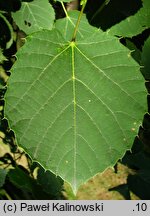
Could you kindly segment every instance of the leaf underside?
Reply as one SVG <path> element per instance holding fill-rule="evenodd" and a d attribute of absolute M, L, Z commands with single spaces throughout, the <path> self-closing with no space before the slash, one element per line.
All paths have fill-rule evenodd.
<path fill-rule="evenodd" d="M 125 37 L 131 37 L 135 36 L 139 34 L 146 29 L 148 29 L 150 26 L 150 1 L 148 0 L 143 0 L 143 6 L 135 15 L 131 16 L 130 16 L 124 20 L 117 24 L 113 26 L 108 30 L 110 34 L 117 35 Z"/>
<path fill-rule="evenodd" d="M 14 20 L 21 30 L 23 30 L 26 34 L 30 34 L 34 32 L 38 31 L 42 29 L 52 29 L 55 17 L 54 9 L 52 7 L 48 0 L 35 0 L 37 1 L 26 2 L 22 2 L 22 5 L 20 10 L 14 13 L 12 13 L 12 16 Z"/>
<path fill-rule="evenodd" d="M 2 187 L 4 185 L 6 176 L 7 176 L 7 172 L 9 172 L 5 169 L 0 169 L 0 187 Z"/>
<path fill-rule="evenodd" d="M 3 54 L 1 47 L 0 49 L 0 64 L 7 60 L 6 58 Z"/>
<path fill-rule="evenodd" d="M 40 31 L 29 36 L 26 43 L 20 50 L 17 55 L 18 59 L 12 69 L 12 73 L 8 85 L 8 89 L 6 95 L 5 113 L 8 118 L 11 128 L 15 131 L 18 144 L 22 146 L 33 159 L 38 161 L 43 167 L 58 175 L 71 184 L 75 193 L 80 185 L 99 172 L 103 172 L 106 168 L 115 164 L 118 159 L 122 157 L 126 150 L 130 149 L 134 138 L 142 121 L 143 114 L 146 110 L 146 92 L 143 78 L 139 71 L 139 66 L 131 57 L 129 50 L 122 46 L 116 38 L 98 30 L 89 26 L 84 20 L 79 31 L 76 42 L 68 42 L 57 29 Z M 87 33 L 90 28 L 91 33 L 89 37 Z M 69 21 L 73 26 L 73 21 Z M 66 25 L 66 31 L 69 24 Z"/>
<path fill-rule="evenodd" d="M 150 37 L 148 37 L 148 38 L 145 42 L 143 47 L 142 54 L 141 64 L 143 67 L 141 69 L 144 76 L 148 81 L 150 78 L 150 66 L 149 62 L 150 48 Z"/>

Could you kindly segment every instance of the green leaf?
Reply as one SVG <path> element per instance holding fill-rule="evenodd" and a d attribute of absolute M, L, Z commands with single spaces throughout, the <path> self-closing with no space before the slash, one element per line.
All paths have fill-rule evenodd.
<path fill-rule="evenodd" d="M 17 55 L 17 60 L 12 69 L 12 74 L 8 83 L 8 89 L 6 95 L 5 113 L 9 120 L 10 126 L 15 132 L 18 144 L 22 146 L 34 160 L 38 161 L 45 168 L 60 176 L 65 180 L 70 183 L 75 193 L 80 185 L 99 172 L 103 172 L 106 168 L 115 164 L 117 160 L 123 156 L 126 150 L 131 148 L 133 140 L 141 123 L 143 115 L 146 111 L 146 90 L 144 86 L 144 80 L 139 70 L 139 66 L 132 58 L 128 49 L 121 45 L 118 39 L 108 34 L 91 27 L 85 20 L 80 26 L 76 42 L 70 42 L 64 38 L 57 29 L 40 31 L 29 36 L 26 43 L 20 50 Z M 92 34 L 88 37 L 89 28 Z"/>
<path fill-rule="evenodd" d="M 11 46 L 13 42 L 13 29 L 11 25 L 4 15 L 3 15 L 1 11 L 0 12 L 0 17 L 3 21 L 4 22 L 4 26 L 3 27 L 3 22 L 1 28 L 4 29 L 0 32 L 4 33 L 6 30 L 7 28 L 8 30 L 7 34 L 9 35 L 9 40 L 7 39 L 9 41 L 6 41 L 6 49 L 9 49 Z M 7 27 L 5 27 L 6 24 Z M 5 36 L 6 38 L 6 35 Z"/>
<path fill-rule="evenodd" d="M 68 13 L 68 17 L 61 19 L 57 20 L 55 26 L 61 33 L 65 39 L 66 41 L 70 41 L 72 37 L 76 23 L 76 20 L 79 14 L 79 12 L 77 11 L 69 11 Z M 78 30 L 78 34 L 77 36 L 78 40 L 82 40 L 86 37 L 91 37 L 89 36 L 94 34 L 92 33 L 99 33 L 100 30 L 89 25 L 85 16 L 82 17 L 82 22 L 80 24 L 80 29 Z"/>
<path fill-rule="evenodd" d="M 91 0 L 89 0 L 87 3 L 85 10 L 88 19 L 90 23 L 91 24 L 95 26 L 104 30 L 105 31 L 123 20 L 124 20 L 128 17 L 137 13 L 138 10 L 142 7 L 142 3 L 141 0 L 100 0 L 94 0 L 94 4 L 91 4 Z"/>
<path fill-rule="evenodd" d="M 117 24 L 111 27 L 108 31 L 110 33 L 114 35 L 117 35 L 127 37 L 132 37 L 139 34 L 146 29 L 150 27 L 150 1 L 148 0 L 143 0 L 143 6 L 135 15 L 131 16 L 130 16 L 124 20 Z"/>
<path fill-rule="evenodd" d="M 16 167 L 16 168 L 9 171 L 8 177 L 10 184 L 9 182 L 10 189 L 12 186 L 11 192 L 14 198 L 15 195 L 17 198 L 24 199 L 46 199 L 57 199 L 60 192 L 61 191 L 55 191 L 57 193 L 55 194 L 51 193 L 51 188 L 47 189 L 47 191 L 44 191 L 45 187 L 36 180 L 38 179 L 35 179 L 29 175 L 29 173 L 24 169 L 20 167 Z M 57 190 L 59 188 L 56 188 L 58 182 L 56 183 L 55 184 L 55 190 Z M 22 194 L 18 194 L 18 188 L 21 193 Z M 46 176 L 43 172 L 43 178 Z M 50 183 L 50 178 L 49 181 Z M 11 182 L 11 187 L 10 185 Z M 53 191 L 54 192 L 54 188 Z M 40 194 L 39 192 L 40 190 Z"/>
<path fill-rule="evenodd" d="M 2 187 L 4 185 L 6 176 L 8 172 L 8 170 L 4 169 L 0 169 L 0 187 Z"/>
<path fill-rule="evenodd" d="M 55 17 L 54 9 L 52 7 L 48 0 L 35 0 L 31 2 L 22 2 L 22 6 L 20 10 L 12 14 L 14 20 L 21 30 L 22 30 L 26 33 L 29 34 L 42 29 L 52 29 Z"/>
<path fill-rule="evenodd" d="M 141 64 L 143 67 L 141 69 L 143 74 L 146 79 L 150 79 L 150 65 L 149 61 L 150 51 L 150 37 L 149 37 L 144 44 L 142 51 L 142 55 Z"/>
<path fill-rule="evenodd" d="M 142 200 L 149 200 L 150 194 L 150 189 L 149 191 L 150 185 L 150 175 L 149 170 L 143 170 L 145 174 L 144 176 L 143 173 L 138 171 L 137 174 L 133 175 L 130 174 L 128 177 L 127 182 L 130 190 L 135 194 Z"/>
<path fill-rule="evenodd" d="M 40 184 L 43 190 L 44 191 L 48 193 L 54 195 L 52 196 L 56 195 L 62 191 L 63 181 L 60 177 L 55 175 L 51 172 L 47 170 L 46 172 L 41 166 L 38 171 L 37 180 L 38 184 Z"/>
<path fill-rule="evenodd" d="M 125 199 L 126 200 L 131 200 L 129 189 L 128 185 L 126 184 L 123 184 L 119 185 L 109 189 L 109 191 L 116 191 L 120 193 Z"/>
<path fill-rule="evenodd" d="M 17 167 L 14 169 L 10 170 L 9 175 L 8 174 L 9 179 L 16 187 L 20 188 L 24 188 L 24 190 L 27 190 L 32 191 L 32 185 L 34 180 L 27 174 L 29 173 L 26 173 L 18 167 Z"/>
<path fill-rule="evenodd" d="M 5 61 L 7 60 L 5 56 L 4 57 L 1 47 L 0 49 L 0 64 L 1 64 Z"/>
<path fill-rule="evenodd" d="M 131 54 L 134 59 L 140 64 L 141 62 L 141 52 L 136 46 L 133 42 L 128 39 L 126 39 L 126 47 L 131 50 Z"/>

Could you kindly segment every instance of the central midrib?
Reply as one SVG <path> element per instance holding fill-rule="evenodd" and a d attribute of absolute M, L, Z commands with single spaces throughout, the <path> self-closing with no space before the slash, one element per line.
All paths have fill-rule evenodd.
<path fill-rule="evenodd" d="M 77 178 L 76 174 L 77 168 L 76 161 L 77 149 L 76 136 L 77 132 L 76 129 L 77 131 L 76 118 L 76 93 L 75 78 L 76 80 L 75 73 L 75 55 L 74 51 L 75 47 L 75 43 L 73 42 L 71 42 L 72 58 L 72 75 L 73 91 L 73 127 L 74 141 L 73 146 L 74 150 L 73 167 L 74 165 L 73 170 L 74 170 L 73 181 L 73 186 L 75 191 L 77 187 L 76 178 Z"/>

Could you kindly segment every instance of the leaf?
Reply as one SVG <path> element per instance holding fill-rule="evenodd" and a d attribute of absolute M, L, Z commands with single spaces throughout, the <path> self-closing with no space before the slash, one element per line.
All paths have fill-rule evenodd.
<path fill-rule="evenodd" d="M 61 19 L 60 19 L 56 22 L 55 26 L 61 33 L 65 39 L 65 40 L 70 41 L 72 37 L 76 23 L 76 20 L 78 16 L 79 11 L 69 11 L 68 13 L 68 17 Z M 98 33 L 100 30 L 89 25 L 85 16 L 82 17 L 82 22 L 80 24 L 80 29 L 78 30 L 78 34 L 77 36 L 78 40 L 82 40 L 86 37 L 91 37 L 89 36 L 94 34 L 92 33 Z"/>
<path fill-rule="evenodd" d="M 11 46 L 13 42 L 13 29 L 10 23 L 9 23 L 9 21 L 6 19 L 6 17 L 1 13 L 1 11 L 0 11 L 0 27 L 2 30 L 1 30 L 2 33 L 1 34 L 4 34 L 4 36 L 1 38 L 3 43 L 4 43 L 4 41 L 6 42 L 6 49 L 9 49 Z M 4 39 L 6 39 L 3 41 L 3 39 L 2 38 L 4 37 Z M 4 44 L 2 44 L 2 46 L 4 46 Z M 5 40 L 7 40 L 7 41 L 5 41 Z M 5 35 L 5 34 L 7 34 Z M 6 36 L 7 35 L 7 37 Z M 8 37 L 8 38 L 7 37 Z M 9 40 L 8 40 L 9 39 Z M 0 45 L 1 45 L 1 44 Z"/>
<path fill-rule="evenodd" d="M 117 35 L 125 37 L 132 37 L 139 34 L 146 29 L 150 27 L 150 1 L 148 0 L 143 0 L 143 6 L 135 15 L 131 16 L 130 16 L 124 20 L 117 24 L 113 26 L 108 30 L 110 34 Z"/>
<path fill-rule="evenodd" d="M 36 31 L 43 29 L 52 29 L 55 16 L 54 10 L 48 0 L 35 0 L 31 2 L 22 2 L 22 5 L 20 10 L 12 14 L 14 20 L 21 30 L 23 30 L 25 33 L 30 34 Z"/>
<path fill-rule="evenodd" d="M 150 50 L 150 37 L 145 41 L 142 51 L 142 55 L 141 64 L 143 67 L 142 66 L 141 70 L 143 74 L 146 79 L 150 79 L 150 66 L 149 62 Z"/>
<path fill-rule="evenodd" d="M 5 56 L 4 57 L 1 47 L 0 49 L 0 64 L 1 64 L 5 61 L 7 60 Z"/>
<path fill-rule="evenodd" d="M 18 167 L 17 167 L 14 169 L 10 170 L 9 175 L 8 174 L 9 179 L 16 187 L 20 188 L 24 188 L 24 190 L 27 190 L 32 191 L 32 189 L 33 179 L 26 173 Z"/>
<path fill-rule="evenodd" d="M 146 110 L 146 90 L 144 86 L 144 80 L 139 70 L 139 66 L 131 57 L 129 50 L 119 43 L 118 39 L 108 34 L 91 27 L 88 23 L 81 22 L 76 42 L 70 42 L 63 37 L 58 29 L 40 31 L 29 36 L 26 43 L 20 50 L 17 55 L 17 60 L 12 69 L 12 73 L 8 83 L 8 89 L 6 95 L 5 115 L 8 117 L 11 128 L 15 131 L 18 144 L 22 146 L 28 154 L 45 168 L 60 176 L 70 184 L 75 192 L 77 192 L 78 187 L 90 178 L 99 172 L 103 172 L 106 168 L 115 164 L 117 160 L 123 156 L 126 150 L 131 148 L 134 137 L 136 135 L 144 113 Z M 92 34 L 88 37 L 89 28 Z"/>
<path fill-rule="evenodd" d="M 2 187 L 4 185 L 6 176 L 8 172 L 8 170 L 4 169 L 0 169 L 0 187 Z"/>
<path fill-rule="evenodd" d="M 58 192 L 55 194 L 51 194 L 50 191 L 51 193 L 50 189 L 46 191 L 42 190 L 45 189 L 43 185 L 40 185 L 38 181 L 29 175 L 29 174 L 24 168 L 20 166 L 10 170 L 8 176 L 9 181 L 8 182 L 13 198 L 15 197 L 21 199 L 41 199 L 39 200 L 57 199 L 60 191 L 56 191 Z M 57 183 L 54 184 L 57 185 Z M 40 194 L 39 192 L 40 190 Z M 44 178 L 44 175 L 43 176 Z M 50 182 L 50 179 L 49 180 Z"/>
<path fill-rule="evenodd" d="M 62 191 L 63 181 L 59 176 L 55 176 L 54 174 L 47 170 L 46 172 L 41 166 L 38 171 L 37 180 L 37 181 L 41 186 L 43 190 L 44 191 L 48 193 L 54 195 L 52 196 L 56 195 Z"/>
<path fill-rule="evenodd" d="M 142 3 L 141 0 L 100 0 L 95 0 L 93 5 L 93 0 L 88 0 L 85 10 L 88 19 L 90 23 L 91 24 L 105 31 L 128 17 L 133 15 L 137 13 L 137 11 L 142 7 Z"/>
<path fill-rule="evenodd" d="M 131 50 L 131 54 L 134 59 L 140 64 L 141 62 L 141 52 L 136 46 L 133 42 L 128 39 L 126 39 L 126 47 Z"/>
<path fill-rule="evenodd" d="M 134 170 L 134 172 L 132 172 L 132 174 L 133 175 L 129 174 L 127 179 L 127 183 L 131 191 L 132 191 L 138 196 L 142 199 L 148 199 L 150 196 L 150 189 L 149 191 L 150 183 L 150 175 L 149 171 L 150 169 L 150 154 L 148 153 L 146 143 L 144 139 L 143 140 L 143 135 L 141 135 L 141 130 L 140 132 L 140 139 L 136 138 L 132 148 L 132 151 L 127 153 L 122 160 L 123 164 L 127 165 L 129 168 Z M 147 119 L 148 113 L 146 117 L 146 114 L 143 123 L 143 130 L 146 131 L 149 127 L 149 119 Z M 149 143 L 149 138 L 148 140 L 148 145 Z M 145 136 L 147 139 L 146 135 Z"/>
<path fill-rule="evenodd" d="M 149 170 L 145 170 L 145 174 L 147 174 L 147 176 L 149 179 L 149 180 L 148 180 L 144 178 L 143 173 L 138 172 L 136 175 L 129 175 L 127 180 L 127 184 L 128 184 L 130 190 L 135 194 L 142 200 L 149 200 L 150 198 L 150 192 L 149 187 L 150 189 L 150 177 Z"/>
<path fill-rule="evenodd" d="M 126 200 L 131 200 L 129 189 L 127 184 L 121 184 L 119 185 L 109 189 L 109 191 L 116 191 L 120 193 L 124 198 Z"/>

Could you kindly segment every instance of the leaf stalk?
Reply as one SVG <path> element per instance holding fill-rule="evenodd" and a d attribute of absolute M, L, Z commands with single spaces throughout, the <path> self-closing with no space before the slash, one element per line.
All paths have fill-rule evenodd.
<path fill-rule="evenodd" d="M 76 39 L 76 37 L 79 25 L 83 14 L 83 12 L 85 8 L 87 1 L 88 0 L 82 0 L 81 3 L 82 7 L 80 13 L 78 17 L 78 19 L 76 23 L 72 38 L 71 42 L 72 41 L 75 41 Z"/>

